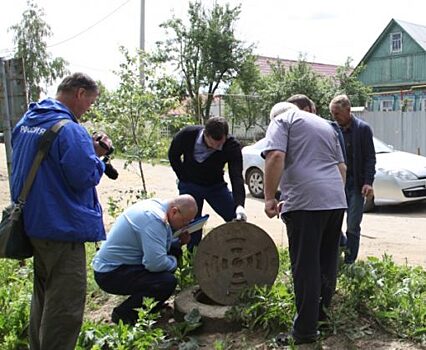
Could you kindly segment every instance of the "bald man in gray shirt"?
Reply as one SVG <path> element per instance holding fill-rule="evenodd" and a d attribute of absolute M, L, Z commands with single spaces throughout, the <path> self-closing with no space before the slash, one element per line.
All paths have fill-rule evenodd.
<path fill-rule="evenodd" d="M 275 117 L 269 125 L 266 136 L 267 144 L 263 152 L 265 159 L 265 213 L 270 217 L 280 215 L 286 225 L 288 238 L 297 312 L 291 334 L 280 334 L 276 339 L 278 343 L 284 345 L 292 343 L 299 344 L 315 342 L 318 338 L 318 321 L 326 321 L 326 315 L 324 311 L 330 304 L 336 282 L 340 232 L 344 211 L 347 205 L 344 189 L 345 173 L 346 167 L 337 134 L 328 122 L 313 113 L 311 101 L 306 95 L 295 95 L 286 101 L 296 104 L 300 109 L 291 109 Z M 280 184 L 282 205 L 279 206 L 274 194 Z"/>

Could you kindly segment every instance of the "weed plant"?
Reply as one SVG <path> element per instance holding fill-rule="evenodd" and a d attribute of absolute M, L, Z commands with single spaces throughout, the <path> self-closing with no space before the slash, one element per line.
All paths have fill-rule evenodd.
<path fill-rule="evenodd" d="M 420 267 L 401 266 L 395 264 L 389 256 L 385 255 L 382 259 L 372 258 L 347 266 L 342 266 L 339 274 L 337 291 L 329 311 L 329 319 L 325 325 L 328 333 L 340 333 L 346 335 L 350 340 L 370 335 L 374 332 L 374 328 L 378 325 L 384 330 L 396 336 L 426 345 L 426 271 Z M 246 291 L 242 295 L 240 304 L 232 308 L 228 316 L 232 319 L 242 322 L 244 326 L 252 330 L 260 330 L 268 334 L 274 334 L 280 331 L 288 331 L 291 327 L 295 313 L 294 300 L 291 278 L 291 270 L 287 250 L 280 250 L 280 268 L 275 284 L 271 287 L 256 287 Z"/>
<path fill-rule="evenodd" d="M 410 339 L 426 345 L 426 271 L 420 267 L 413 267 L 405 265 L 396 265 L 388 255 L 384 255 L 382 259 L 371 257 L 364 261 L 360 261 L 355 264 L 344 267 L 339 278 L 338 290 L 344 301 L 345 306 L 356 313 L 370 317 L 385 330 L 400 337 Z"/>
<path fill-rule="evenodd" d="M 394 335 L 426 346 L 426 271 L 422 268 L 395 264 L 390 257 L 385 255 L 382 259 L 372 258 L 347 266 L 342 266 L 339 274 L 336 294 L 329 315 L 328 325 L 332 333 L 344 335 L 351 339 L 362 337 L 372 334 L 377 326 Z M 172 340 L 176 345 L 176 340 L 187 337 L 187 325 L 181 325 L 170 333 L 154 326 L 158 316 L 141 310 L 138 326 L 114 325 L 104 322 L 91 320 L 88 313 L 92 313 L 108 302 L 111 296 L 101 291 L 95 282 L 90 264 L 96 251 L 94 244 L 87 244 L 88 285 L 85 321 L 78 342 L 78 349 L 139 349 L 162 348 Z M 232 308 L 228 317 L 242 321 L 243 325 L 252 330 L 260 330 L 268 334 L 290 330 L 295 313 L 294 299 L 288 250 L 280 250 L 280 269 L 275 283 L 271 288 L 261 287 L 253 288 L 243 293 L 240 304 Z M 28 259 L 22 268 L 17 261 L 3 260 L 0 266 L 0 349 L 28 349 L 29 308 L 32 289 L 32 260 Z M 180 290 L 195 283 L 192 268 L 191 256 L 185 249 L 181 266 L 176 272 Z M 216 347 L 226 346 L 218 343 Z"/>
<path fill-rule="evenodd" d="M 246 327 L 251 330 L 258 330 L 263 331 L 267 334 L 274 334 L 284 330 L 290 330 L 295 312 L 293 286 L 291 282 L 291 270 L 288 250 L 280 250 L 280 266 L 278 275 L 275 284 L 271 287 L 255 287 L 245 291 L 240 298 L 240 304 L 233 307 L 227 316 L 232 319 L 240 321 Z"/>
<path fill-rule="evenodd" d="M 75 350 L 124 350 L 133 349 L 137 350 L 152 349 L 157 349 L 159 345 L 164 342 L 164 333 L 162 329 L 154 326 L 158 315 L 150 312 L 155 303 L 153 299 L 146 298 L 144 301 L 145 308 L 139 309 L 139 317 L 138 322 L 134 325 L 123 324 L 121 320 L 118 325 L 113 324 L 85 322 L 80 333 L 77 345 Z"/>
<path fill-rule="evenodd" d="M 18 261 L 10 260 L 2 260 L 0 267 L 0 349 L 8 350 L 17 349 L 24 349 L 28 348 L 29 309 L 32 290 L 32 260 L 27 260 L 25 266 L 20 266 Z"/>

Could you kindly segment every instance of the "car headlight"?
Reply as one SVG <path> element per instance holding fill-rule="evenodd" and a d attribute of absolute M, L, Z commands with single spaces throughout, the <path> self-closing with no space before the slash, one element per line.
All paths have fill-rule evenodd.
<path fill-rule="evenodd" d="M 378 169 L 381 171 L 385 174 L 392 177 L 395 177 L 402 180 L 416 180 L 417 178 L 417 176 L 413 173 L 405 169 Z"/>

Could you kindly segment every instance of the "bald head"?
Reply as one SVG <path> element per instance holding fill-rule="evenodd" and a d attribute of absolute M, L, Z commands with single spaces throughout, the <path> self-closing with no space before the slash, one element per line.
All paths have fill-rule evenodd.
<path fill-rule="evenodd" d="M 273 106 L 270 112 L 270 120 L 272 120 L 277 116 L 286 112 L 290 110 L 295 109 L 297 110 L 298 108 L 295 104 L 288 102 L 279 102 Z"/>
<path fill-rule="evenodd" d="M 192 196 L 188 194 L 184 194 L 174 198 L 169 201 L 169 207 L 167 213 L 168 220 L 171 226 L 175 229 L 179 229 L 187 225 L 190 221 L 194 219 L 197 213 L 198 209 L 197 204 L 195 200 Z"/>
<path fill-rule="evenodd" d="M 171 204 L 179 208 L 182 213 L 182 214 L 186 214 L 195 216 L 198 210 L 198 208 L 195 200 L 192 196 L 188 194 L 184 194 L 172 199 Z"/>

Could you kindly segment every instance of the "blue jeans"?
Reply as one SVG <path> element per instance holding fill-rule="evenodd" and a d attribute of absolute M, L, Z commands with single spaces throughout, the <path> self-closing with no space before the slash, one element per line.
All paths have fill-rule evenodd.
<path fill-rule="evenodd" d="M 360 241 L 361 227 L 360 227 L 363 215 L 364 202 L 364 198 L 361 193 L 361 190 L 354 185 L 353 177 L 347 177 L 346 188 L 345 187 L 348 208 L 347 211 L 347 230 L 346 234 L 347 238 L 346 246 L 345 259 L 345 263 L 349 264 L 354 263 L 358 255 Z"/>
<path fill-rule="evenodd" d="M 226 222 L 232 221 L 235 217 L 235 203 L 232 194 L 229 190 L 226 183 L 224 182 L 218 184 L 207 186 L 200 185 L 188 182 L 184 182 L 180 181 L 178 185 L 179 193 L 182 194 L 190 194 L 195 198 L 198 208 L 196 218 L 200 217 L 202 214 L 204 200 L 206 200 L 216 213 L 220 215 Z M 202 237 L 202 230 L 200 230 L 191 234 L 191 240 L 188 245 L 188 249 L 192 252 L 193 247 L 198 245 Z"/>

